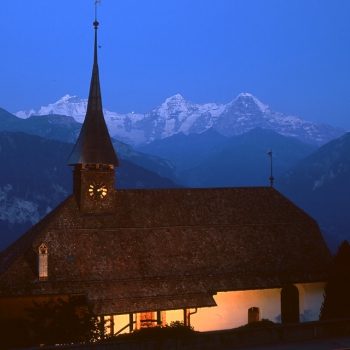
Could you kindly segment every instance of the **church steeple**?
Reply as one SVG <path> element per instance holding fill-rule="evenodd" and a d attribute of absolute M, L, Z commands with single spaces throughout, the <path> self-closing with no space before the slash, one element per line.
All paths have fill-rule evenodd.
<path fill-rule="evenodd" d="M 103 114 L 102 101 L 101 96 L 99 76 L 97 48 L 97 32 L 99 23 L 95 20 L 93 24 L 95 29 L 94 52 L 94 58 L 91 82 L 86 115 L 79 137 L 69 158 L 68 165 L 96 166 L 119 166 L 119 161 L 112 144 L 105 121 Z"/>
<path fill-rule="evenodd" d="M 115 212 L 115 203 L 114 199 L 115 193 L 115 173 L 114 166 L 119 166 L 119 161 L 112 144 L 103 114 L 97 58 L 97 30 L 99 24 L 96 19 L 93 24 L 95 29 L 94 50 L 94 59 L 87 110 L 85 118 L 80 134 L 68 161 L 68 165 L 74 165 L 73 178 L 73 191 L 76 197 L 78 206 L 81 214 L 88 215 L 113 215 Z"/>

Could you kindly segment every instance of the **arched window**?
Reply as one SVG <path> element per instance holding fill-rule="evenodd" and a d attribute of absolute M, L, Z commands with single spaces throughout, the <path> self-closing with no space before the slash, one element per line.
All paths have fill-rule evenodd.
<path fill-rule="evenodd" d="M 257 307 L 252 307 L 248 309 L 248 323 L 259 322 L 260 320 L 260 309 Z"/>
<path fill-rule="evenodd" d="M 38 268 L 39 280 L 42 281 L 46 281 L 48 278 L 48 248 L 45 243 L 42 243 L 38 249 Z"/>
<path fill-rule="evenodd" d="M 281 293 L 281 323 L 299 323 L 299 293 L 298 288 L 294 285 L 289 285 L 282 288 Z"/>

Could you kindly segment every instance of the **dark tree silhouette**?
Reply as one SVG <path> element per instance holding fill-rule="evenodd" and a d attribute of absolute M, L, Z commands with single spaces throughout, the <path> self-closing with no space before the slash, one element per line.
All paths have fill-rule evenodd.
<path fill-rule="evenodd" d="M 324 320 L 342 318 L 350 318 L 350 247 L 349 242 L 345 240 L 340 245 L 337 252 L 334 256 L 329 269 L 328 279 L 325 285 L 324 294 L 324 300 L 321 307 L 320 316 L 320 320 Z"/>
<path fill-rule="evenodd" d="M 0 320 L 0 350 L 22 347 L 46 345 L 82 343 L 95 341 L 101 339 L 101 332 L 102 328 L 96 316 L 92 315 L 87 306 L 83 297 L 70 297 L 67 301 L 60 299 L 45 301 L 41 303 L 34 302 L 34 306 L 26 310 L 27 314 L 20 318 L 4 319 Z"/>
<path fill-rule="evenodd" d="M 28 320 L 24 318 L 20 317 L 14 318 L 0 318 L 0 350 L 6 350 L 14 348 L 24 348 L 29 346 L 33 346 L 37 345 L 33 342 L 31 330 L 28 326 Z"/>

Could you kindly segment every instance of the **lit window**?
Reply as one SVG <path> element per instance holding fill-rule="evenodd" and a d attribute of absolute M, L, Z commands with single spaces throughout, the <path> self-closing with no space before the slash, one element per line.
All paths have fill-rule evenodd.
<path fill-rule="evenodd" d="M 42 281 L 46 281 L 48 278 L 48 248 L 45 243 L 42 243 L 38 249 L 38 264 L 39 280 Z"/>

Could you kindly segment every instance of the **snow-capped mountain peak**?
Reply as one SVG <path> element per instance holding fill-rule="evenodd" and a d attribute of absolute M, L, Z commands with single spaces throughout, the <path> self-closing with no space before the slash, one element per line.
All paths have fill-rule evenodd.
<path fill-rule="evenodd" d="M 250 103 L 250 105 L 254 105 L 255 104 L 264 114 L 269 108 L 269 106 L 264 104 L 257 98 L 251 94 L 249 93 L 240 93 L 233 101 L 232 103 L 234 104 L 243 103 L 247 108 Z"/>
<path fill-rule="evenodd" d="M 71 96 L 68 94 L 66 94 L 66 95 L 62 97 L 59 101 L 56 102 L 57 104 L 61 102 L 72 101 L 78 97 L 76 95 L 72 96 Z"/>
<path fill-rule="evenodd" d="M 185 100 L 180 94 L 176 94 L 176 95 L 170 97 L 165 100 L 162 104 L 151 111 L 152 115 L 155 112 L 160 114 L 164 119 L 170 119 L 167 117 L 177 115 L 182 112 L 188 113 L 190 109 L 192 109 L 195 104 L 191 102 Z"/>
<path fill-rule="evenodd" d="M 38 115 L 62 114 L 74 117 L 77 121 L 81 121 L 81 119 L 85 117 L 87 106 L 87 99 L 81 99 L 76 96 L 65 95 L 59 100 L 55 103 L 49 105 L 45 107 L 41 107 L 39 111 L 38 110 Z"/>
<path fill-rule="evenodd" d="M 49 115 L 54 114 L 71 116 L 75 118 L 77 121 L 81 122 L 84 118 L 86 113 L 87 103 L 87 99 L 82 99 L 75 95 L 71 96 L 67 94 L 61 98 L 56 102 L 42 107 L 37 111 L 32 110 L 26 111 L 20 111 L 14 114 L 18 117 L 24 119 L 28 118 L 33 115 Z"/>
<path fill-rule="evenodd" d="M 185 100 L 181 94 L 176 94 L 166 99 L 164 103 L 167 103 L 175 101 L 185 101 Z"/>
<path fill-rule="evenodd" d="M 321 145 L 344 134 L 344 130 L 326 125 L 309 122 L 296 117 L 283 114 L 273 110 L 250 93 L 241 93 L 237 97 L 227 104 L 210 103 L 198 104 L 188 101 L 181 95 L 177 94 L 168 98 L 159 106 L 144 114 L 129 113 L 121 114 L 104 109 L 104 114 L 109 131 L 112 137 L 134 146 L 144 144 L 180 133 L 188 134 L 195 133 L 201 133 L 213 127 L 221 134 L 227 136 L 239 135 L 257 127 L 273 130 L 285 136 L 296 137 L 305 142 Z M 87 105 L 87 99 L 82 99 L 77 96 L 65 95 L 56 102 L 45 107 L 41 107 L 39 111 L 20 111 L 15 114 L 21 118 L 27 118 L 33 115 L 44 115 L 55 114 L 71 116 L 77 121 L 82 123 L 85 117 Z"/>

